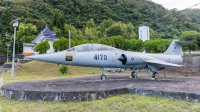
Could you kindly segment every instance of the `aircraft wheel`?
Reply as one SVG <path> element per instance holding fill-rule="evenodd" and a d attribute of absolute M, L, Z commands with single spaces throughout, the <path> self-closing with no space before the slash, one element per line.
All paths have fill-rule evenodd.
<path fill-rule="evenodd" d="M 155 72 L 152 74 L 152 78 L 158 79 L 159 75 L 157 72 Z"/>
<path fill-rule="evenodd" d="M 106 75 L 102 74 L 101 76 L 101 80 L 106 80 Z"/>
<path fill-rule="evenodd" d="M 137 73 L 133 71 L 131 74 L 131 75 L 133 78 L 137 78 Z"/>

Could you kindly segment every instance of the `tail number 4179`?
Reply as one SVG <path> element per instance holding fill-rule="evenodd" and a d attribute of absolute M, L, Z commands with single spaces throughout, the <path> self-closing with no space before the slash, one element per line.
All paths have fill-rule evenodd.
<path fill-rule="evenodd" d="M 94 57 L 94 60 L 107 60 L 107 55 L 100 54 L 96 54 Z"/>

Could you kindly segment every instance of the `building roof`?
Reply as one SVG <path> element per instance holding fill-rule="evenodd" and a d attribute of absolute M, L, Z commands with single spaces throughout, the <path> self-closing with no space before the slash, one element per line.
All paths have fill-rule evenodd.
<path fill-rule="evenodd" d="M 56 34 L 56 33 L 51 31 L 47 26 L 43 29 L 45 30 L 42 30 L 40 34 L 36 37 L 37 38 L 33 40 L 32 43 L 38 43 L 44 40 L 45 39 L 49 39 L 54 40 L 59 39 L 55 36 Z"/>
<path fill-rule="evenodd" d="M 45 39 L 49 39 L 54 40 L 59 39 L 54 35 L 49 35 L 45 37 L 47 38 Z"/>

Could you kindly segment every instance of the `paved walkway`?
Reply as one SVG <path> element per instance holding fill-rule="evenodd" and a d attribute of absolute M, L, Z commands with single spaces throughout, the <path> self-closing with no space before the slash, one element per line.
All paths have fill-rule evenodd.
<path fill-rule="evenodd" d="M 4 71 L 11 69 L 9 68 L 3 68 L 3 66 L 0 66 L 0 77 L 1 75 Z"/>
<path fill-rule="evenodd" d="M 3 84 L 3 78 L 1 78 L 2 73 L 7 70 L 11 68 L 3 68 L 3 66 L 0 66 L 0 89 Z M 0 94 L 1 94 L 1 93 L 0 92 Z"/>

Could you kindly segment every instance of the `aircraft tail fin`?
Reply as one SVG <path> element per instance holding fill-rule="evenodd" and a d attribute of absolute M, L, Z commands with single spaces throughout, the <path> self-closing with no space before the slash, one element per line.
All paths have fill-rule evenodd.
<path fill-rule="evenodd" d="M 182 46 L 183 45 L 189 44 L 194 42 L 196 41 L 183 41 L 173 40 L 169 47 L 168 48 L 164 53 L 166 55 L 183 55 Z"/>
<path fill-rule="evenodd" d="M 143 47 L 141 50 L 142 53 L 146 53 L 146 47 Z"/>

